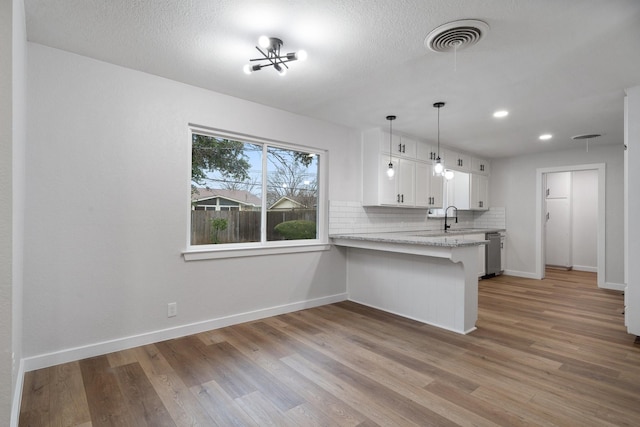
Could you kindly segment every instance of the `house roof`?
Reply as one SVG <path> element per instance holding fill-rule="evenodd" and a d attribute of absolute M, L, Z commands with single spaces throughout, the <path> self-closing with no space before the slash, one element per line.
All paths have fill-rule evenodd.
<path fill-rule="evenodd" d="M 27 38 L 31 41 L 298 114 L 358 129 L 389 126 L 386 115 L 397 115 L 393 130 L 436 143 L 438 111 L 442 145 L 490 158 L 577 147 L 571 137 L 583 134 L 602 134 L 589 145 L 616 144 L 623 150 L 623 90 L 640 84 L 640 0 L 405 0 L 374 0 L 368 1 L 332 0 L 297 2 L 293 8 L 289 1 L 230 0 L 174 2 L 164 8 L 152 1 L 113 0 L 104 2 L 25 0 Z M 448 23 L 465 19 L 481 20 L 489 26 L 477 43 L 462 50 L 450 46 L 448 53 L 437 53 L 424 46 L 430 32 Z M 241 70 L 256 55 L 257 37 L 262 34 L 282 39 L 284 53 L 305 49 L 309 59 L 290 63 L 287 75 L 281 78 L 271 66 L 247 76 Z M 511 111 L 504 119 L 494 119 L 491 114 L 500 108 Z M 551 141 L 541 142 L 537 136 L 546 132 L 553 134 Z M 439 100 L 447 104 L 439 111 L 432 107 Z"/>
<path fill-rule="evenodd" d="M 298 208 L 305 208 L 306 206 L 302 203 L 293 199 L 293 198 L 285 196 L 283 196 L 275 202 L 268 208 L 269 210 L 278 208 L 280 204 L 281 205 L 287 202 Z"/>
<path fill-rule="evenodd" d="M 249 192 L 244 190 L 232 190 L 220 189 L 200 188 L 196 188 L 194 193 L 193 191 L 191 196 L 192 202 L 194 202 L 219 197 L 223 198 L 247 205 L 260 206 L 261 204 L 261 199 Z"/>

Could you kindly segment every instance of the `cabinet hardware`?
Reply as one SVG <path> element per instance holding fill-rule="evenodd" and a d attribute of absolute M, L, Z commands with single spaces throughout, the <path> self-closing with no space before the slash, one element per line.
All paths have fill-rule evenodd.
<path fill-rule="evenodd" d="M 550 218 L 550 216 L 548 212 L 547 211 L 546 217 L 547 222 Z"/>
<path fill-rule="evenodd" d="M 397 203 L 400 203 L 400 195 L 398 192 L 397 197 Z"/>
<path fill-rule="evenodd" d="M 484 171 L 485 169 L 484 165 L 482 163 L 480 166 L 480 171 Z"/>
<path fill-rule="evenodd" d="M 548 187 L 546 190 L 546 196 L 549 196 L 550 195 L 550 191 Z"/>
<path fill-rule="evenodd" d="M 404 196 L 402 193 L 401 198 L 401 203 L 404 203 Z"/>

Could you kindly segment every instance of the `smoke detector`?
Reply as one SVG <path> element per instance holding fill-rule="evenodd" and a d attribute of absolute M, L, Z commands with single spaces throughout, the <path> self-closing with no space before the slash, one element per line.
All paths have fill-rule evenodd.
<path fill-rule="evenodd" d="M 462 50 L 477 43 L 489 30 L 489 26 L 485 21 L 470 19 L 458 20 L 441 25 L 430 32 L 425 39 L 424 43 L 427 48 L 435 52 L 448 52 Z"/>

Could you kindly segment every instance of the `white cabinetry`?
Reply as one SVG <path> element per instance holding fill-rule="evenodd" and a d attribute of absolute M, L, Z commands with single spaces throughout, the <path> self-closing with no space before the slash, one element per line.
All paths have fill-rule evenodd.
<path fill-rule="evenodd" d="M 545 261 L 546 265 L 567 268 L 572 267 L 571 240 L 572 227 L 571 224 L 571 172 L 546 173 L 546 194 L 545 203 L 546 207 L 545 228 Z"/>
<path fill-rule="evenodd" d="M 433 177 L 431 163 L 418 160 L 416 156 L 430 156 L 432 151 L 430 146 L 423 147 L 421 142 L 405 137 L 393 136 L 389 145 L 389 133 L 378 129 L 364 131 L 362 140 L 363 206 L 386 206 L 436 208 L 442 207 L 443 191 L 441 177 Z M 386 174 L 390 161 L 393 166 L 394 175 L 391 179 Z"/>
<path fill-rule="evenodd" d="M 490 165 L 488 161 L 487 160 L 474 157 L 472 157 L 471 160 L 471 171 L 474 173 L 478 174 L 489 175 L 490 171 Z"/>
<path fill-rule="evenodd" d="M 470 176 L 470 188 L 471 186 L 470 194 L 471 192 L 470 209 L 473 210 L 488 210 L 489 206 L 488 195 L 488 176 L 472 173 Z"/>
<path fill-rule="evenodd" d="M 486 249 L 485 245 L 479 245 L 478 248 L 478 270 L 477 274 L 479 278 L 485 275 L 485 267 Z M 467 234 L 460 236 L 462 239 L 469 240 L 478 241 L 482 241 L 486 240 L 486 234 L 475 234 L 465 235 Z"/>
<path fill-rule="evenodd" d="M 430 163 L 416 162 L 416 198 L 415 203 L 417 207 L 436 208 L 442 208 L 443 204 L 443 177 L 433 175 L 433 168 Z"/>
<path fill-rule="evenodd" d="M 456 152 L 456 151 L 445 149 L 442 156 L 443 158 L 443 163 L 446 169 L 451 169 L 461 171 L 471 171 L 471 157 L 468 155 Z"/>

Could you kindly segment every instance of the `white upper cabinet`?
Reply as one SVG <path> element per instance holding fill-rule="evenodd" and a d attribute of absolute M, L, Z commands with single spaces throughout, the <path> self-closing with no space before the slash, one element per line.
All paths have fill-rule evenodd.
<path fill-rule="evenodd" d="M 389 154 L 389 133 L 376 129 L 363 131 L 362 144 L 363 196 L 363 206 L 377 206 L 420 207 L 428 208 L 422 195 L 426 192 L 425 187 L 431 184 L 423 179 L 425 175 L 423 166 L 428 164 L 415 160 L 417 149 L 419 142 L 410 138 L 395 136 L 391 138 L 391 154 Z M 387 174 L 389 162 L 393 165 L 394 175 L 391 179 Z M 436 196 L 426 195 L 426 201 L 436 200 Z"/>
<path fill-rule="evenodd" d="M 489 175 L 490 171 L 490 165 L 488 161 L 487 160 L 474 157 L 472 157 L 471 160 L 471 171 L 474 173 Z"/>
<path fill-rule="evenodd" d="M 416 155 L 417 160 L 432 162 L 436 160 L 437 156 L 437 148 L 429 144 L 421 142 L 418 142 L 417 147 L 417 157 Z"/>
<path fill-rule="evenodd" d="M 434 208 L 443 208 L 443 178 L 440 176 L 433 176 L 433 167 L 431 163 L 416 162 L 416 197 L 415 204 L 417 207 Z"/>
<path fill-rule="evenodd" d="M 378 140 L 379 152 L 390 154 L 389 153 L 395 154 L 399 151 L 398 148 L 400 144 L 400 136 L 396 134 L 392 136 L 390 142 L 389 132 L 383 131 L 379 129 L 374 129 L 370 131 L 366 131 L 370 134 L 369 142 L 374 142 L 374 140 Z"/>
<path fill-rule="evenodd" d="M 489 210 L 489 203 L 488 178 L 487 176 L 473 173 L 475 174 L 471 174 L 470 181 L 471 194 L 470 207 L 471 210 Z"/>
<path fill-rule="evenodd" d="M 383 131 L 379 129 L 374 129 L 366 132 L 370 133 L 372 137 L 377 138 L 379 142 L 380 152 L 385 153 L 390 153 L 395 156 L 400 157 L 404 157 L 414 159 L 416 158 L 416 154 L 418 142 L 416 140 L 396 134 L 393 135 L 390 141 L 389 132 Z M 377 133 L 377 137 L 374 135 Z"/>
<path fill-rule="evenodd" d="M 445 168 L 450 169 L 461 171 L 471 171 L 471 158 L 469 155 L 457 152 L 449 149 L 445 149 L 441 155 Z"/>
<path fill-rule="evenodd" d="M 571 188 L 571 172 L 556 172 L 552 173 L 546 173 L 546 198 L 567 198 L 570 196 Z"/>
<path fill-rule="evenodd" d="M 399 144 L 395 148 L 398 150 L 396 154 L 399 156 L 414 159 L 416 159 L 416 153 L 418 144 L 419 143 L 415 140 L 401 135 Z"/>

